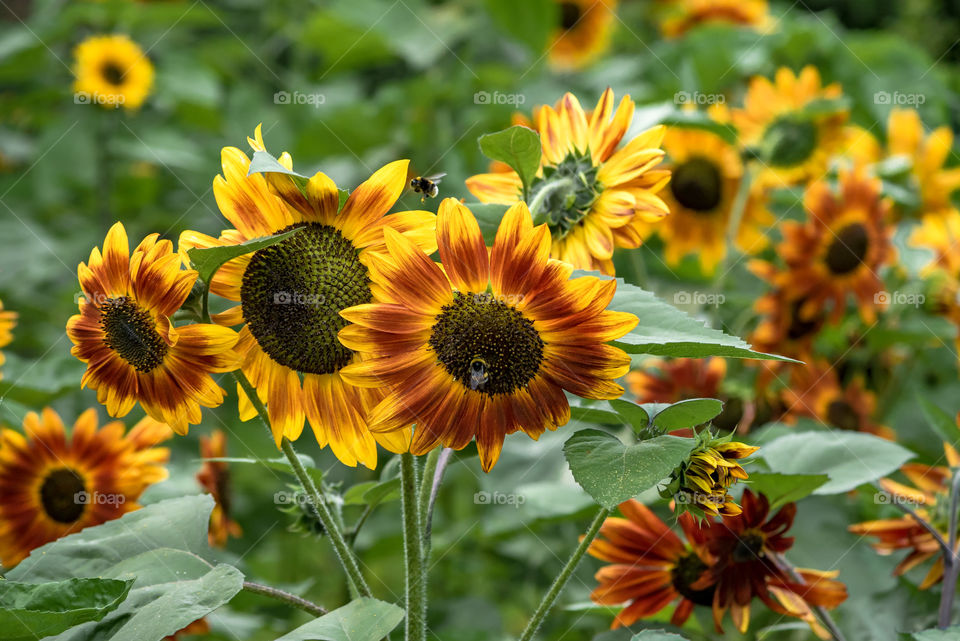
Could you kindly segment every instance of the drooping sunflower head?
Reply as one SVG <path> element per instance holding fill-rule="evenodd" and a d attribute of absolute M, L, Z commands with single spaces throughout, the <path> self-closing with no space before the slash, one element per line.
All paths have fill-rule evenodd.
<path fill-rule="evenodd" d="M 771 22 L 767 0 L 679 0 L 669 4 L 666 17 L 661 24 L 662 33 L 668 37 L 681 36 L 694 27 L 704 24 L 727 24 L 753 28 L 760 31 L 768 29 Z"/>
<path fill-rule="evenodd" d="M 83 101 L 109 108 L 123 107 L 131 110 L 139 108 L 150 93 L 154 77 L 153 65 L 138 45 L 125 35 L 92 36 L 79 44 L 75 51 L 75 77 L 74 90 L 77 94 L 78 102 Z"/>
<path fill-rule="evenodd" d="M 699 517 L 730 516 L 740 514 L 741 510 L 727 490 L 737 481 L 747 479 L 748 475 L 739 462 L 755 452 L 760 448 L 733 441 L 730 436 L 719 438 L 712 435 L 708 429 L 698 435 L 698 444 L 685 462 L 674 471 L 662 495 L 675 500 L 679 512 L 691 512 Z"/>
<path fill-rule="evenodd" d="M 341 377 L 342 368 L 360 359 L 360 355 L 337 339 L 337 332 L 348 323 L 340 315 L 340 310 L 381 300 L 384 290 L 372 269 L 372 260 L 386 253 L 385 230 L 391 229 L 428 254 L 436 249 L 434 214 L 426 211 L 406 211 L 387 215 L 405 188 L 408 160 L 388 163 L 355 189 L 340 207 L 340 193 L 333 181 L 323 173 L 314 174 L 302 192 L 288 174 L 248 174 L 250 159 L 241 150 L 230 147 L 222 151 L 223 175 L 214 179 L 214 191 L 220 210 L 233 226 L 216 238 L 189 231 L 180 236 L 181 252 L 193 247 L 226 246 L 284 231 L 296 231 L 287 239 L 226 263 L 212 279 L 211 292 L 239 304 L 213 319 L 227 325 L 242 325 L 237 349 L 242 355 L 241 368 L 266 406 L 278 445 L 283 438 L 297 439 L 308 420 L 321 447 L 328 445 L 341 462 L 354 467 L 358 462 L 375 468 L 378 442 L 392 451 L 406 451 L 409 432 L 372 435 L 368 428 L 368 412 L 383 396 L 383 390 L 358 388 Z M 255 409 L 238 385 L 241 419 L 255 417 Z M 253 139 L 247 139 L 254 151 L 266 151 L 259 126 Z M 290 156 L 284 152 L 278 160 L 289 169 L 293 167 Z"/>
<path fill-rule="evenodd" d="M 946 166 L 952 152 L 954 134 L 947 125 L 926 133 L 918 111 L 910 109 L 893 109 L 890 114 L 887 127 L 888 151 L 891 156 L 903 156 L 911 160 L 911 173 L 919 189 L 921 198 L 921 214 L 944 214 L 954 207 L 950 196 L 960 188 L 960 168 Z"/>
<path fill-rule="evenodd" d="M 16 326 L 17 318 L 16 312 L 5 310 L 0 300 L 0 348 L 4 347 L 12 342 L 13 338 L 12 330 Z M 5 357 L 0 350 L 0 367 L 5 361 Z M 0 380 L 2 380 L 2 371 L 0 371 Z"/>
<path fill-rule="evenodd" d="M 83 296 L 79 301 L 80 313 L 71 317 L 67 324 L 67 334 L 73 343 L 72 354 L 88 365 L 80 385 L 97 390 L 98 401 L 105 404 L 110 416 L 124 417 L 138 401 L 150 416 L 169 425 L 179 434 L 186 433 L 189 424 L 200 423 L 202 407 L 215 407 L 222 402 L 225 393 L 211 378 L 210 373 L 230 371 L 236 368 L 237 356 L 233 349 L 238 337 L 230 329 L 206 324 L 191 324 L 175 327 L 169 319 L 183 304 L 197 278 L 197 271 L 180 269 L 180 261 L 169 240 L 158 240 L 158 234 L 149 235 L 130 253 L 126 231 L 121 223 L 116 223 L 107 234 L 102 251 L 94 247 L 88 262 L 79 264 L 78 274 Z"/>
<path fill-rule="evenodd" d="M 614 380 L 628 371 L 630 356 L 606 343 L 627 333 L 638 322 L 634 315 L 606 310 L 616 288 L 615 281 L 589 277 L 570 280 L 571 266 L 549 258 L 550 238 L 546 224 L 535 227 L 525 203 L 510 207 L 500 225 L 492 249 L 487 248 L 474 215 L 455 199 L 445 199 L 439 207 L 437 237 L 443 268 L 430 260 L 409 241 L 391 229 L 385 232 L 390 258 L 372 263 L 375 279 L 386 292 L 386 302 L 356 306 L 340 313 L 354 324 L 340 331 L 339 338 L 346 347 L 363 353 L 365 358 L 342 369 L 342 376 L 354 385 L 390 389 L 388 396 L 372 411 L 371 422 L 374 431 L 391 431 L 416 422 L 411 451 L 419 455 L 440 444 L 459 450 L 476 438 L 483 470 L 489 471 L 496 462 L 506 435 L 521 430 L 534 438 L 567 422 L 570 412 L 563 390 L 589 398 L 616 398 L 624 391 Z"/>
<path fill-rule="evenodd" d="M 530 203 L 536 203 L 535 215 L 549 226 L 551 240 L 551 255 L 580 269 L 597 270 L 613 275 L 612 255 L 615 247 L 637 248 L 649 230 L 648 224 L 658 221 L 669 213 L 668 207 L 657 194 L 670 180 L 670 171 L 655 168 L 662 160 L 664 153 L 660 147 L 666 128 L 659 126 L 645 131 L 620 147 L 636 106 L 626 95 L 614 110 L 614 93 L 607 88 L 594 110 L 586 113 L 574 95 L 567 93 L 555 107 L 543 106 L 535 114 L 535 126 L 541 136 L 542 152 L 541 168 L 531 187 Z M 513 204 L 521 199 L 521 180 L 513 171 L 475 175 L 467 180 L 467 187 L 480 201 Z"/>
<path fill-rule="evenodd" d="M 88 409 L 77 419 L 69 436 L 60 417 L 48 407 L 39 415 L 31 412 L 23 419 L 24 434 L 11 429 L 0 431 L 0 494 L 5 498 L 0 504 L 0 562 L 8 568 L 22 560 L 34 548 L 79 530 L 117 518 L 139 507 L 136 501 L 147 487 L 166 478 L 167 472 L 163 465 L 168 459 L 169 450 L 155 446 L 172 435 L 168 427 L 148 417 L 140 421 L 127 433 L 119 420 L 98 428 L 96 409 Z"/>
<path fill-rule="evenodd" d="M 572 70 L 581 69 L 597 59 L 608 49 L 616 17 L 615 13 L 618 0 L 556 0 L 558 22 L 551 37 L 547 52 L 548 62 L 555 68 L 561 70 Z"/>
<path fill-rule="evenodd" d="M 217 429 L 208 437 L 200 436 L 200 453 L 205 462 L 197 473 L 196 478 L 201 487 L 214 498 L 215 502 L 207 537 L 211 546 L 223 547 L 229 537 L 238 537 L 242 535 L 241 527 L 231 517 L 231 488 L 229 464 L 224 461 L 209 460 L 227 457 L 226 436 L 222 430 Z"/>

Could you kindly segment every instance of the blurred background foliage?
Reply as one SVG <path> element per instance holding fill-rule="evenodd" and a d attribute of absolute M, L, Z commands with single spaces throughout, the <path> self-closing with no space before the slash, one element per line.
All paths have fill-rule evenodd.
<path fill-rule="evenodd" d="M 24 413 L 51 401 L 67 421 L 97 403 L 93 392 L 77 389 L 83 365 L 71 358 L 63 324 L 75 310 L 76 268 L 117 218 L 135 239 L 155 230 L 174 240 L 186 227 L 214 234 L 224 227 L 210 188 L 222 146 L 241 146 L 260 122 L 270 150 L 289 150 L 300 173 L 325 172 L 349 189 L 389 160 L 410 157 L 415 174 L 446 172 L 441 195 L 468 198 L 463 180 L 488 166 L 476 147 L 478 135 L 507 127 L 512 116 L 572 91 L 588 106 L 608 85 L 638 102 L 637 129 L 654 122 L 679 91 L 721 93 L 738 102 L 750 76 L 816 64 L 826 82 L 839 82 L 852 103 L 851 120 L 882 138 L 889 106 L 875 103 L 875 92 L 909 91 L 927 96 L 919 111 L 928 127 L 960 124 L 958 34 L 960 1 L 816 0 L 771 3 L 777 25 L 767 34 L 723 26 L 701 27 L 678 39 L 663 39 L 657 27 L 654 1 L 622 0 L 609 53 L 589 68 L 571 73 L 552 70 L 544 54 L 558 7 L 548 0 L 338 0 L 326 1 L 188 0 L 163 2 L 6 0 L 0 5 L 0 300 L 21 316 L 3 373 L 19 390 L 3 399 L 0 422 L 17 427 Z M 575 424 L 535 442 L 514 435 L 493 474 L 484 475 L 466 452 L 450 467 L 436 512 L 430 629 L 440 638 L 467 641 L 516 635 L 584 528 L 592 504 L 568 474 L 559 448 Z M 801 504 L 791 559 L 800 566 L 839 569 L 852 594 L 837 615 L 850 640 L 895 639 L 895 632 L 932 626 L 937 595 L 916 590 L 917 577 L 892 578 L 893 561 L 879 557 L 845 527 L 878 513 L 868 494 L 852 495 L 810 498 Z M 289 529 L 295 519 L 273 500 L 290 480 L 259 465 L 232 465 L 233 514 L 245 532 L 221 553 L 251 576 L 333 607 L 347 599 L 346 588 L 326 543 Z M 918 391 L 949 408 L 959 392 L 954 354 L 931 341 L 931 331 L 951 343 L 952 328 L 908 317 L 850 356 L 898 392 L 882 399 L 884 422 L 897 428 L 904 443 L 934 458 L 940 445 L 919 416 L 914 400 Z M 72 90 L 73 47 L 91 34 L 123 32 L 139 43 L 157 69 L 154 91 L 140 111 L 106 110 L 75 102 Z M 227 430 L 232 457 L 274 457 L 277 453 L 255 422 L 238 422 L 234 395 L 186 437 L 172 440 L 171 479 L 150 489 L 146 501 L 200 491 L 193 477 L 200 464 L 197 436 L 218 427 Z M 375 595 L 398 602 L 401 594 L 399 504 L 390 500 L 375 510 L 356 541 Z M 606 631 L 612 615 L 588 604 L 597 561 L 584 561 L 542 638 L 621 640 L 630 635 Z M 210 619 L 212 639 L 272 639 L 308 616 L 243 593 Z M 728 276 L 728 305 L 704 313 L 732 334 L 746 335 L 755 321 L 748 309 L 764 287 L 742 269 Z M 641 248 L 645 286 L 665 297 L 702 277 L 693 269 L 666 270 L 656 241 Z M 347 469 L 305 437 L 300 444 L 341 488 L 395 474 L 391 467 Z M 806 625 L 757 611 L 750 638 L 810 639 Z M 522 505 L 490 505 L 474 500 L 478 491 L 524 496 Z M 279 91 L 321 96 L 320 104 L 278 104 Z M 522 96 L 523 104 L 492 104 L 474 98 L 480 92 Z M 824 340 L 842 344 L 856 328 L 831 327 Z M 898 363 L 896 345 L 919 350 L 909 364 Z M 361 515 L 363 505 L 342 507 L 348 525 Z M 398 207 L 418 208 L 420 197 L 409 192 Z M 712 636 L 712 624 L 701 618 L 702 638 Z M 732 385 L 743 364 L 730 363 Z M 630 280 L 640 279 L 618 260 Z M 910 258 L 900 238 L 901 260 Z"/>

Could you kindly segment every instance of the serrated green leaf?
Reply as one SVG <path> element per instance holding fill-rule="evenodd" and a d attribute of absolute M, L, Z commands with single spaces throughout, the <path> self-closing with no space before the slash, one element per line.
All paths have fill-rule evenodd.
<path fill-rule="evenodd" d="M 386 637 L 404 618 L 404 610 L 396 605 L 371 598 L 359 598 L 280 637 L 275 641 L 378 641 Z"/>
<path fill-rule="evenodd" d="M 708 422 L 720 414 L 723 409 L 723 403 L 716 399 L 701 398 L 697 399 L 690 399 L 671 404 L 657 413 L 653 417 L 653 424 L 662 430 L 669 431 L 698 426 Z"/>
<path fill-rule="evenodd" d="M 622 420 L 631 426 L 635 432 L 640 432 L 648 426 L 650 421 L 650 416 L 644 407 L 632 402 L 620 399 L 609 401 L 609 405 L 614 409 Z"/>
<path fill-rule="evenodd" d="M 830 480 L 826 474 L 791 474 L 752 472 L 746 482 L 753 491 L 764 494 L 770 502 L 771 509 L 775 509 L 787 503 L 795 502 L 809 495 Z"/>
<path fill-rule="evenodd" d="M 497 132 L 480 136 L 478 140 L 481 152 L 490 159 L 504 162 L 518 174 L 527 191 L 540 166 L 541 153 L 541 141 L 538 133 L 521 125 L 515 125 L 504 130 Z"/>
<path fill-rule="evenodd" d="M 199 273 L 199 277 L 204 283 L 209 283 L 211 278 L 221 266 L 230 260 L 275 244 L 287 239 L 302 230 L 301 226 L 285 232 L 266 237 L 252 239 L 236 245 L 205 248 L 196 248 L 188 250 L 191 266 Z"/>
<path fill-rule="evenodd" d="M 613 509 L 620 503 L 660 483 L 685 459 L 696 444 L 696 440 L 669 436 L 660 436 L 626 446 L 617 438 L 608 433 L 597 430 L 587 429 L 576 433 L 564 444 L 564 453 L 575 479 L 599 504 L 608 509 Z"/>
<path fill-rule="evenodd" d="M 57 634 L 74 626 L 92 621 L 99 621 L 120 605 L 127 596 L 133 582 L 96 578 L 74 578 L 62 581 L 34 584 L 0 580 L 0 639 L 37 639 Z"/>
<path fill-rule="evenodd" d="M 272 155 L 265 151 L 255 151 L 251 160 L 247 175 L 262 173 L 276 173 L 288 175 L 303 195 L 306 195 L 307 185 L 309 178 L 290 169 L 288 169 L 283 165 Z"/>

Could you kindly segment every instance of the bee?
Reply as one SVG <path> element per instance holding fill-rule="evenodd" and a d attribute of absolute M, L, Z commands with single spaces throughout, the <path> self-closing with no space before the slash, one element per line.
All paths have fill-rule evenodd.
<path fill-rule="evenodd" d="M 424 194 L 420 201 L 423 202 L 428 198 L 433 198 L 437 196 L 439 191 L 438 186 L 441 180 L 447 173 L 440 173 L 425 177 L 417 176 L 410 181 L 410 186 L 415 192 Z"/>
<path fill-rule="evenodd" d="M 470 388 L 476 391 L 483 391 L 489 379 L 489 366 L 481 357 L 474 357 L 469 364 L 470 372 Z"/>

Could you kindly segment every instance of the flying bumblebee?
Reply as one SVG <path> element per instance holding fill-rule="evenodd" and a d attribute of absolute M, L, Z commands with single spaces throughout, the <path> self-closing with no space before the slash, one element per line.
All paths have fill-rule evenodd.
<path fill-rule="evenodd" d="M 488 364 L 482 358 L 476 357 L 470 361 L 470 388 L 475 391 L 483 392 L 489 378 Z"/>
<path fill-rule="evenodd" d="M 421 203 L 428 198 L 433 198 L 437 196 L 439 191 L 438 186 L 441 180 L 447 173 L 440 173 L 425 177 L 417 176 L 410 181 L 410 187 L 417 193 L 422 193 Z"/>

